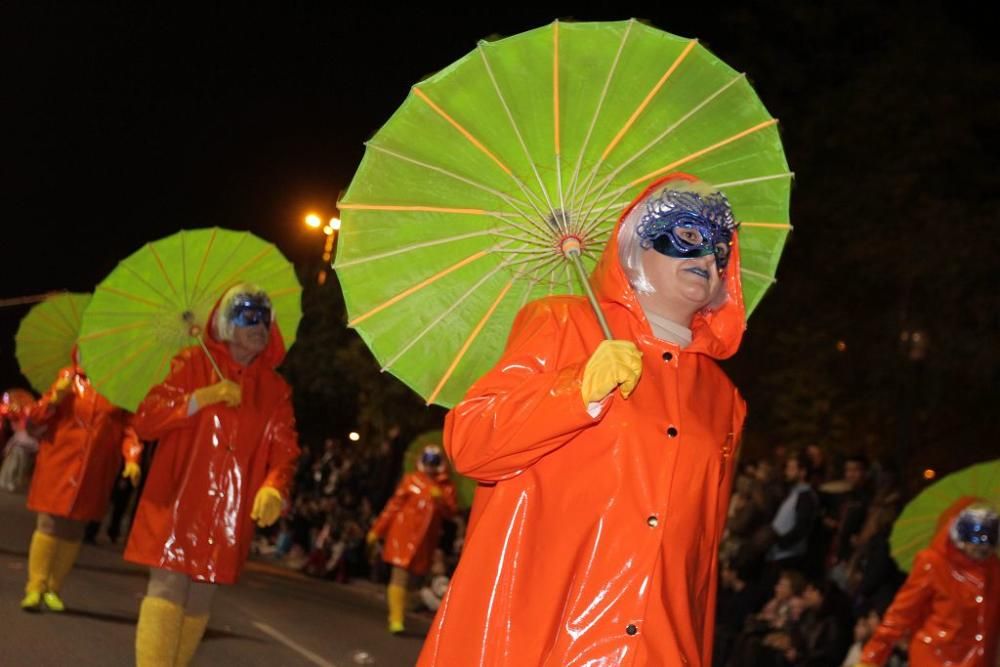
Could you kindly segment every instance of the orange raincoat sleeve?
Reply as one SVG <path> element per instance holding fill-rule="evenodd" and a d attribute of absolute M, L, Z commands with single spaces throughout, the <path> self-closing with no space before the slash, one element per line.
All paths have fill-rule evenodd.
<path fill-rule="evenodd" d="M 291 399 L 289 394 L 279 405 L 275 414 L 272 418 L 265 434 L 269 453 L 267 465 L 267 475 L 262 485 L 274 488 L 279 491 L 285 500 L 289 498 L 297 462 L 300 452 Z"/>
<path fill-rule="evenodd" d="M 57 387 L 61 382 L 72 381 L 75 375 L 75 372 L 72 367 L 66 367 L 61 370 L 50 388 L 39 400 L 31 411 L 30 422 L 35 425 L 44 425 L 51 421 L 55 414 L 58 403 L 56 400 L 57 391 Z"/>
<path fill-rule="evenodd" d="M 130 416 L 127 420 L 121 445 L 122 449 L 122 455 L 126 463 L 132 463 L 139 464 L 143 449 L 143 443 L 138 437 L 133 425 L 134 417 Z"/>
<path fill-rule="evenodd" d="M 172 430 L 189 426 L 194 423 L 189 412 L 190 392 L 197 388 L 189 351 L 185 350 L 173 359 L 168 377 L 161 383 L 153 387 L 140 405 L 133 421 L 134 430 L 140 439 L 147 440 L 159 440 L 166 433 Z"/>
<path fill-rule="evenodd" d="M 931 583 L 935 566 L 933 554 L 926 550 L 918 553 L 909 576 L 886 612 L 882 622 L 869 641 L 865 644 L 862 655 L 862 662 L 882 665 L 888 659 L 896 643 L 902 638 L 917 630 L 930 613 L 934 588 Z"/>
<path fill-rule="evenodd" d="M 409 493 L 409 481 L 410 475 L 406 475 L 402 479 L 393 495 L 387 502 L 382 512 L 371 529 L 380 539 L 384 539 L 395 517 L 404 507 L 406 498 Z"/>
<path fill-rule="evenodd" d="M 549 302 L 535 302 L 522 309 L 515 321 L 505 353 L 497 366 L 474 385 L 463 400 L 447 415 L 445 446 L 450 459 L 459 473 L 483 482 L 495 482 L 515 476 L 551 452 L 561 447 L 585 429 L 596 425 L 607 412 L 606 408 L 595 418 L 587 412 L 581 393 L 581 379 L 587 358 L 582 357 L 567 364 L 559 356 L 570 323 L 561 324 Z"/>
<path fill-rule="evenodd" d="M 440 506 L 444 518 L 449 519 L 455 516 L 458 510 L 457 495 L 456 489 L 453 483 L 449 480 L 445 480 L 441 485 L 442 491 L 442 496 Z"/>

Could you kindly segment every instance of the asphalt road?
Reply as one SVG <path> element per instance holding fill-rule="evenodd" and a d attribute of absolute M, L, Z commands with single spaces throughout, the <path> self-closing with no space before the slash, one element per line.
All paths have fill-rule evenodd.
<path fill-rule="evenodd" d="M 220 587 L 213 604 L 213 613 L 206 636 L 194 660 L 193 666 L 237 665 L 251 667 L 351 667 L 355 665 L 406 666 L 415 664 L 429 620 L 412 615 L 407 619 L 408 635 L 393 637 L 386 632 L 384 595 L 381 589 L 365 582 L 345 586 L 307 578 L 271 565 L 251 562 L 238 585 Z M 134 665 L 134 633 L 138 608 L 147 583 L 145 570 L 122 561 L 120 547 L 85 545 L 76 566 L 64 586 L 62 596 L 68 608 L 64 614 L 27 614 L 17 606 L 23 593 L 27 548 L 34 525 L 34 515 L 24 508 L 24 497 L 0 491 L 0 664 L 4 667 L 102 667 Z"/>

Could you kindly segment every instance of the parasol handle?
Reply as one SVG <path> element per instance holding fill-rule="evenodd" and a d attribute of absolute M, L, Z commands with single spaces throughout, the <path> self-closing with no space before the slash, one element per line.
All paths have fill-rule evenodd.
<path fill-rule="evenodd" d="M 199 334 L 196 338 L 201 348 L 208 358 L 212 366 L 220 381 L 226 379 L 204 342 L 203 338 Z"/>
<path fill-rule="evenodd" d="M 613 335 L 589 282 L 587 274 L 581 258 L 580 242 L 573 237 L 569 237 L 563 241 L 562 248 L 564 256 L 568 258 L 575 268 L 582 284 L 586 295 L 606 339 L 612 341 Z"/>
<path fill-rule="evenodd" d="M 226 379 L 204 342 L 202 335 L 202 330 L 200 326 L 194 322 L 194 314 L 190 311 L 186 311 L 182 314 L 182 318 L 189 326 L 188 335 L 196 339 L 199 345 L 207 357 L 211 364 L 220 381 Z"/>

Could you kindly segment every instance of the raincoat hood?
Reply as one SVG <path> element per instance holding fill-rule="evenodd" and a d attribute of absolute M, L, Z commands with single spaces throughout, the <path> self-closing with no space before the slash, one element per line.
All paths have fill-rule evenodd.
<path fill-rule="evenodd" d="M 286 355 L 286 349 L 277 319 L 273 317 L 269 329 L 269 340 L 266 348 L 251 362 L 250 366 L 261 364 L 267 368 L 273 369 L 280 365 Z M 216 315 L 221 305 L 222 297 L 219 297 L 207 320 L 207 331 L 208 335 L 204 338 L 206 346 L 216 360 L 225 359 L 232 364 L 236 364 L 229 351 L 228 343 L 218 337 L 215 326 Z M 229 288 L 223 292 L 224 296 Z"/>
<path fill-rule="evenodd" d="M 730 357 L 738 350 L 746 324 L 746 315 L 740 276 L 740 260 L 738 244 L 738 233 L 734 233 L 731 254 L 723 277 L 723 281 L 727 296 L 723 305 L 713 310 L 705 309 L 696 314 L 691 324 L 692 342 L 684 351 L 704 353 L 715 359 L 725 359 Z M 635 320 L 635 334 L 652 336 L 652 330 L 637 296 L 620 264 L 618 236 L 623 221 L 645 198 L 671 181 L 695 181 L 695 176 L 676 172 L 654 182 L 632 201 L 619 218 L 590 280 L 599 301 L 626 309 Z M 625 332 L 613 331 L 615 337 L 622 337 Z"/>

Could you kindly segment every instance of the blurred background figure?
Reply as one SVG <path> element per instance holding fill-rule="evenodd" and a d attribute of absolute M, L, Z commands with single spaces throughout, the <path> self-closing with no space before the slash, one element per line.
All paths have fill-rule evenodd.
<path fill-rule="evenodd" d="M 432 444 L 425 447 L 418 462 L 416 471 L 403 477 L 392 497 L 366 537 L 370 546 L 381 540 L 386 541 L 382 551 L 382 560 L 393 567 L 387 589 L 389 631 L 394 634 L 403 632 L 408 589 L 415 578 L 423 577 L 429 571 L 434 553 L 441 536 L 443 521 L 457 513 L 456 490 L 449 477 L 447 463 L 440 445 Z"/>

